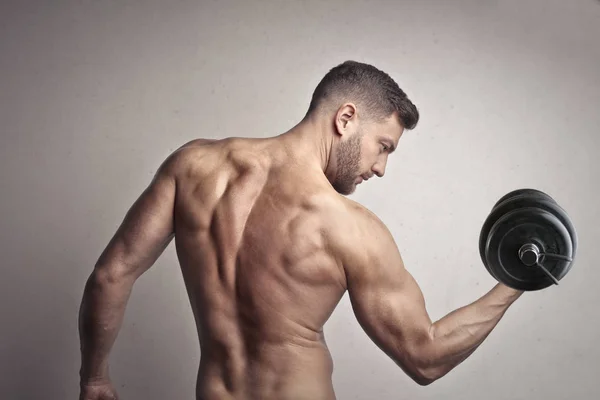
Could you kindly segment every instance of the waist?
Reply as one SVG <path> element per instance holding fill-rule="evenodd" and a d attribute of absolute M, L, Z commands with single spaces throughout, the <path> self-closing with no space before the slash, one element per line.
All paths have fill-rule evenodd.
<path fill-rule="evenodd" d="M 334 399 L 331 378 L 333 370 L 332 358 L 327 348 L 322 343 L 311 346 L 293 344 L 252 343 L 252 349 L 231 349 L 227 351 L 211 349 L 208 342 L 201 347 L 201 358 L 198 376 L 198 398 L 207 399 L 211 398 L 252 399 L 304 399 Z"/>

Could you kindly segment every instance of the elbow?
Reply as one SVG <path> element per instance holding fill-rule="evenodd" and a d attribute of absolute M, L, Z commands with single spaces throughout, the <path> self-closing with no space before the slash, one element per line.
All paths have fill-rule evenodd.
<path fill-rule="evenodd" d="M 420 366 L 414 366 L 409 373 L 410 378 L 420 386 L 427 386 L 431 384 L 440 378 L 441 374 L 438 373 L 436 369 L 430 367 Z"/>
<path fill-rule="evenodd" d="M 95 268 L 88 278 L 85 284 L 83 296 L 83 302 L 95 301 L 103 298 L 107 296 L 111 297 L 115 296 L 119 296 L 130 292 L 133 286 L 135 280 L 115 268 Z"/>
<path fill-rule="evenodd" d="M 419 371 L 413 375 L 412 378 L 419 386 L 427 386 L 439 379 L 439 376 L 437 376 L 429 371 Z"/>
<path fill-rule="evenodd" d="M 419 361 L 415 358 L 412 358 L 410 362 L 406 362 L 406 359 L 403 363 L 397 362 L 397 363 L 414 382 L 421 386 L 427 386 L 431 384 L 443 376 L 439 373 L 439 369 L 432 367 L 431 364 L 427 364 Z"/>
<path fill-rule="evenodd" d="M 96 266 L 89 279 L 94 285 L 105 286 L 122 285 L 133 284 L 136 278 L 125 268 L 119 264 L 113 264 L 107 265 Z"/>
<path fill-rule="evenodd" d="M 444 374 L 443 369 L 432 351 L 433 337 L 431 330 L 428 335 L 425 335 L 418 345 L 413 348 L 409 359 L 410 371 L 409 375 L 419 386 L 427 386 L 441 378 Z"/>

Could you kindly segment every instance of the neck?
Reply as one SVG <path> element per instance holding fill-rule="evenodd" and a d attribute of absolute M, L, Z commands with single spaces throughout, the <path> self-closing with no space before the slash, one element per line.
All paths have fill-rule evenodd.
<path fill-rule="evenodd" d="M 333 142 L 333 136 L 330 132 L 330 128 L 325 120 L 313 119 L 307 117 L 300 122 L 288 131 L 274 138 L 277 142 L 281 143 L 287 151 L 289 157 L 306 162 L 312 165 L 318 165 L 325 174 L 330 167 Z"/>

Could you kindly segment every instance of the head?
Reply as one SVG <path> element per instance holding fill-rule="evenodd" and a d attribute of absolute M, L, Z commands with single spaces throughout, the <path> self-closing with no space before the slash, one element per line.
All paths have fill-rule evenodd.
<path fill-rule="evenodd" d="M 417 108 L 389 75 L 371 65 L 352 61 L 347 61 L 330 70 L 318 85 L 313 94 L 307 117 L 326 120 L 333 136 L 333 143 L 326 175 L 336 190 L 342 194 L 351 194 L 359 183 L 376 175 L 380 177 L 384 175 L 388 157 L 394 151 L 403 132 L 414 128 L 418 124 L 419 116 Z"/>

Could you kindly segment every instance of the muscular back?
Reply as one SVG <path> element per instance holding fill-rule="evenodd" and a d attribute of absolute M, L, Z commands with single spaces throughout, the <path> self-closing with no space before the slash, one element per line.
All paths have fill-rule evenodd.
<path fill-rule="evenodd" d="M 332 362 L 323 337 L 323 326 L 346 289 L 344 269 L 332 248 L 330 232 L 349 201 L 335 192 L 322 174 L 315 173 L 300 162 L 290 162 L 282 152 L 274 150 L 268 140 L 230 139 L 224 141 L 194 143 L 181 150 L 184 168 L 178 171 L 174 213 L 174 227 L 176 248 L 198 329 L 201 346 L 201 360 L 198 379 L 197 394 L 201 399 L 224 398 L 334 399 L 331 384 Z"/>

